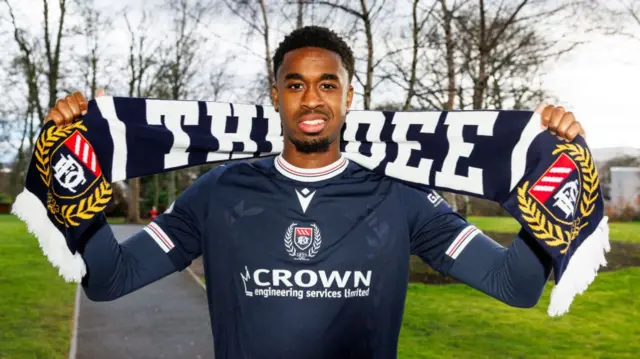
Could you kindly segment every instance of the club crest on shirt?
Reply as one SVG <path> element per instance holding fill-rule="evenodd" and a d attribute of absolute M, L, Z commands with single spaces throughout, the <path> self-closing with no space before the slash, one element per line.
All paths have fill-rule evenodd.
<path fill-rule="evenodd" d="M 532 185 L 527 180 L 518 189 L 518 206 L 522 213 L 522 218 L 527 222 L 537 238 L 550 247 L 560 247 L 562 255 L 567 252 L 571 242 L 588 223 L 582 220 L 589 216 L 595 207 L 595 201 L 599 197 L 598 188 L 599 182 L 598 175 L 589 150 L 577 144 L 561 144 L 553 151 L 553 155 L 558 155 L 556 159 Z"/>
<path fill-rule="evenodd" d="M 314 257 L 318 252 L 322 243 L 321 232 L 316 224 L 311 224 L 307 226 L 302 226 L 297 223 L 293 223 L 287 228 L 284 239 L 285 249 L 289 255 L 298 260 L 307 260 Z"/>

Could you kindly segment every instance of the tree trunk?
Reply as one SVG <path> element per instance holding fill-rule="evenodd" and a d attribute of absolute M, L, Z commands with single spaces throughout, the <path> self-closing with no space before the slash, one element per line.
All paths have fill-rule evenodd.
<path fill-rule="evenodd" d="M 94 49 L 92 49 L 91 66 L 91 70 L 92 72 L 90 82 L 90 86 L 91 94 L 95 94 L 97 91 L 97 72 L 98 64 L 97 51 L 94 47 Z"/>
<path fill-rule="evenodd" d="M 363 23 L 367 47 L 366 72 L 364 82 L 356 74 L 356 78 L 363 87 L 363 106 L 365 110 L 371 109 L 371 100 L 374 87 L 374 79 L 373 79 L 375 68 L 380 62 L 374 64 L 374 46 L 373 33 L 372 14 L 378 12 L 374 9 L 377 3 L 380 10 L 385 3 L 384 1 L 374 3 L 371 9 L 368 6 L 366 0 L 360 0 L 360 10 L 356 10 L 340 2 L 324 1 L 314 1 L 313 4 L 325 5 L 334 9 L 338 9 L 347 13 L 355 17 L 357 21 L 361 20 Z"/>
<path fill-rule="evenodd" d="M 141 223 L 140 210 L 140 178 L 134 178 L 129 180 L 129 200 L 127 214 L 127 223 L 137 224 Z"/>
<path fill-rule="evenodd" d="M 420 26 L 417 13 L 420 0 L 414 0 L 412 8 L 412 54 L 410 78 L 408 84 L 407 95 L 403 109 L 408 111 L 411 107 L 411 103 L 415 93 L 416 77 L 418 57 L 418 52 L 420 45 L 419 41 L 420 33 Z"/>
<path fill-rule="evenodd" d="M 30 104 L 28 104 L 28 108 L 26 112 L 25 119 L 24 127 L 20 143 L 18 150 L 17 157 L 12 169 L 9 182 L 9 194 L 14 201 L 16 197 L 20 192 L 24 184 L 24 180 L 23 175 L 25 167 L 25 153 L 32 153 L 24 151 L 24 145 L 27 134 L 29 133 L 28 128 L 30 125 L 30 114 L 32 110 Z"/>
<path fill-rule="evenodd" d="M 464 194 L 463 199 L 465 203 L 465 217 L 467 217 L 467 218 L 473 214 L 472 207 L 472 202 L 469 196 Z"/>
<path fill-rule="evenodd" d="M 57 31 L 55 41 L 55 48 L 52 48 L 49 36 L 48 7 L 48 0 L 43 0 L 44 14 L 44 39 L 48 69 L 47 74 L 47 79 L 49 92 L 48 97 L 48 108 L 54 108 L 57 100 L 57 86 L 59 78 L 60 69 L 59 67 L 60 63 L 61 43 L 63 32 L 66 9 L 66 0 L 59 0 L 60 13 Z"/>
<path fill-rule="evenodd" d="M 168 177 L 167 184 L 167 208 L 175 201 L 176 197 L 176 171 L 172 171 L 167 173 Z"/>
<path fill-rule="evenodd" d="M 455 68 L 454 55 L 455 45 L 452 33 L 452 19 L 453 19 L 451 11 L 447 6 L 446 0 L 441 0 L 441 6 L 443 14 L 443 20 L 442 24 L 445 37 L 445 56 L 447 71 L 447 101 L 445 106 L 445 110 L 449 111 L 453 110 L 456 96 L 456 85 Z M 458 211 L 457 200 L 457 196 L 455 193 L 445 192 L 445 199 L 456 212 Z"/>
<path fill-rule="evenodd" d="M 304 1 L 302 0 L 298 0 L 297 3 L 297 15 L 296 28 L 298 28 L 298 29 L 303 27 L 304 4 Z"/>
<path fill-rule="evenodd" d="M 259 0 L 259 5 L 261 10 L 263 25 L 264 26 L 263 37 L 265 49 L 265 60 L 267 69 L 269 89 L 268 87 L 268 93 L 270 93 L 271 89 L 275 82 L 275 78 L 270 51 L 269 36 L 269 26 L 266 8 L 265 5 L 264 0 Z"/>
<path fill-rule="evenodd" d="M 154 198 L 153 205 L 158 209 L 159 203 L 160 187 L 159 174 L 155 174 L 154 176 L 153 174 L 154 188 Z"/>
<path fill-rule="evenodd" d="M 141 223 L 140 208 L 140 178 L 133 178 L 128 180 L 129 188 L 129 202 L 127 208 L 127 215 L 126 222 L 129 223 L 136 224 Z M 137 88 L 138 92 L 138 96 L 140 96 L 140 85 L 141 77 L 138 77 L 138 71 L 136 65 L 141 69 L 145 66 L 141 63 L 136 64 L 136 57 L 134 52 L 135 44 L 135 35 L 129 26 L 131 41 L 129 59 L 129 68 L 130 72 L 129 87 L 129 96 L 133 97 Z M 92 93 L 96 93 L 94 89 Z"/>
<path fill-rule="evenodd" d="M 484 0 L 479 0 L 480 21 L 479 26 L 478 49 L 479 60 L 478 61 L 478 75 L 474 82 L 474 89 L 472 99 L 472 105 L 474 110 L 482 109 L 483 107 L 484 98 L 487 87 L 487 73 L 488 59 L 490 48 L 488 44 L 486 32 L 486 24 Z M 463 197 L 465 204 L 465 213 L 467 217 L 471 214 L 471 205 L 469 197 L 465 195 Z"/>
<path fill-rule="evenodd" d="M 486 24 L 485 13 L 484 0 L 479 0 L 480 6 L 480 25 L 478 43 L 478 53 L 479 57 L 478 66 L 478 75 L 474 82 L 473 105 L 473 109 L 481 109 L 483 104 L 484 94 L 486 90 L 487 84 L 486 72 L 487 72 L 488 53 L 490 50 L 487 45 L 486 30 Z"/>
<path fill-rule="evenodd" d="M 455 70 L 454 55 L 455 45 L 452 32 L 452 13 L 447 7 L 446 0 L 441 0 L 441 5 L 443 13 L 443 28 L 445 35 L 445 52 L 447 71 L 447 78 L 448 82 L 447 89 L 447 97 L 446 110 L 453 110 L 456 96 L 456 81 Z"/>
<path fill-rule="evenodd" d="M 371 21 L 367 7 L 366 0 L 360 0 L 362 11 L 362 19 L 364 24 L 367 44 L 367 60 L 366 81 L 364 89 L 364 109 L 369 110 L 371 106 L 371 99 L 373 87 L 373 61 L 374 47 L 373 43 L 372 26 Z"/>

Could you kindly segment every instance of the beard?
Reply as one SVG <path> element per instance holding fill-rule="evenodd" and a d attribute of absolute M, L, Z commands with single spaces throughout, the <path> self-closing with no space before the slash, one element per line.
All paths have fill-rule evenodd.
<path fill-rule="evenodd" d="M 313 153 L 317 153 L 328 152 L 333 140 L 328 137 L 324 137 L 316 139 L 308 140 L 302 140 L 291 137 L 289 139 L 296 149 L 299 152 L 308 154 Z"/>

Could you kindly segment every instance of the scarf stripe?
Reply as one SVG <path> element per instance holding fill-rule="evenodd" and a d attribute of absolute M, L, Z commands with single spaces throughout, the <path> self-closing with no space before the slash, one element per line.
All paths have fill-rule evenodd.
<path fill-rule="evenodd" d="M 115 104 L 113 100 L 106 96 L 102 96 L 95 99 L 96 104 L 109 129 L 110 136 L 113 142 L 113 156 L 111 170 L 111 177 L 113 182 L 121 181 L 127 178 L 127 170 L 126 166 L 128 149 L 126 136 L 127 132 L 127 128 L 124 122 L 119 119 L 115 108 Z"/>

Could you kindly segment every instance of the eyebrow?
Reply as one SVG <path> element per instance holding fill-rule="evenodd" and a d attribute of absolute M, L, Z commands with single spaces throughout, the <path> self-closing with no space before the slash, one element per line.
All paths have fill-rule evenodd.
<path fill-rule="evenodd" d="M 299 73 L 287 73 L 284 78 L 286 80 L 302 80 L 305 78 Z M 323 80 L 330 80 L 339 81 L 339 77 L 335 74 L 327 73 L 323 73 L 320 78 L 321 82 Z"/>
<path fill-rule="evenodd" d="M 321 80 L 332 80 L 339 81 L 339 79 L 337 75 L 335 74 L 323 73 L 321 77 Z"/>

